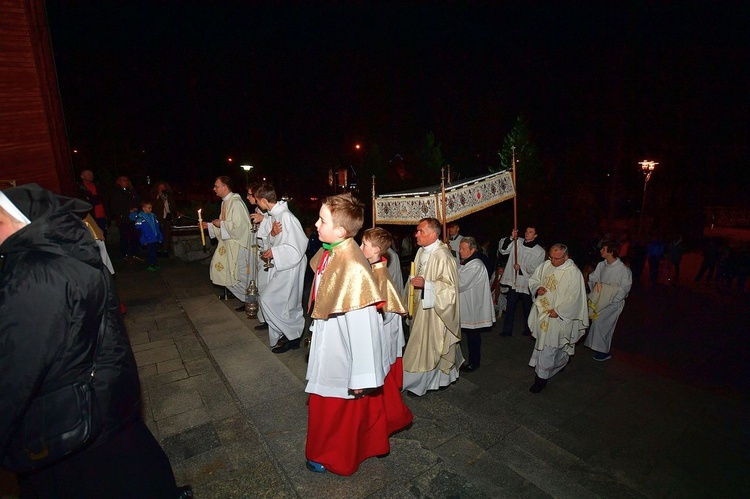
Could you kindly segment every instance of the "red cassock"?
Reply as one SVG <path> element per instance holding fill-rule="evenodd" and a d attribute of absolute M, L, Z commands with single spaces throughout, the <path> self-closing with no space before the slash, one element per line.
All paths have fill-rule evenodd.
<path fill-rule="evenodd" d="M 383 389 L 383 394 L 385 401 L 386 422 L 389 435 L 404 429 L 413 421 L 413 415 L 402 399 L 403 377 L 402 357 L 398 357 L 385 378 Z"/>
<path fill-rule="evenodd" d="M 412 422 L 413 416 L 410 410 L 403 402 L 401 389 L 397 380 L 402 369 L 399 357 L 385 380 L 384 386 L 359 399 L 344 399 L 310 394 L 308 405 L 308 431 L 306 449 L 306 458 L 324 465 L 327 470 L 340 475 L 348 476 L 356 472 L 360 464 L 369 457 L 386 455 L 390 452 L 389 435 L 401 430 Z"/>
<path fill-rule="evenodd" d="M 382 387 L 359 399 L 345 399 L 333 397 L 324 397 L 310 393 L 308 404 L 308 429 L 306 449 L 306 459 L 322 464 L 327 470 L 336 474 L 347 476 L 355 473 L 362 462 L 370 457 L 388 454 L 390 450 L 388 428 L 386 419 L 385 400 Z"/>

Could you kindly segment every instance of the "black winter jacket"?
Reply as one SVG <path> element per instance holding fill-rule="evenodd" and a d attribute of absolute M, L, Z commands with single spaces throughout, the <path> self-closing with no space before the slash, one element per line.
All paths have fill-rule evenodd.
<path fill-rule="evenodd" d="M 49 195 L 42 200 L 35 200 L 35 206 L 43 212 L 37 217 L 30 217 L 33 222 L 7 238 L 0 248 L 0 433 L 0 453 L 4 449 L 34 397 L 78 381 L 85 382 L 90 373 L 102 316 L 106 313 L 106 328 L 99 349 L 94 385 L 100 413 L 103 419 L 103 431 L 92 445 L 99 445 L 107 441 L 114 432 L 140 415 L 140 388 L 136 365 L 119 310 L 119 302 L 111 276 L 104 266 L 94 240 L 75 212 L 86 212 L 91 206 L 80 200 Z"/>

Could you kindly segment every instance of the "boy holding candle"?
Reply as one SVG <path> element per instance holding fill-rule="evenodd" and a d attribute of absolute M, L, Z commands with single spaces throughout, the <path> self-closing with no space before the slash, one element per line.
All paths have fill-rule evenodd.
<path fill-rule="evenodd" d="M 321 474 L 327 470 L 340 475 L 352 475 L 366 458 L 388 454 L 390 450 L 383 392 L 385 376 L 382 323 L 377 307 L 386 300 L 373 276 L 370 265 L 353 238 L 362 226 L 365 207 L 348 193 L 325 198 L 316 225 L 323 246 L 312 259 L 311 266 L 315 272 L 310 298 L 312 324 L 310 329 L 312 333 L 306 391 L 310 394 L 308 404 L 307 469 Z"/>

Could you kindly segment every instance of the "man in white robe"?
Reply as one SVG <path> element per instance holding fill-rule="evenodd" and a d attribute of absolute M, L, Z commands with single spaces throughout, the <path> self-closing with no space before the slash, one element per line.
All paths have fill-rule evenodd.
<path fill-rule="evenodd" d="M 268 280 L 259 298 L 260 309 L 268 326 L 269 341 L 274 353 L 280 353 L 299 348 L 305 322 L 302 305 L 302 298 L 305 268 L 307 263 L 306 251 L 308 239 L 298 219 L 289 211 L 286 202 L 277 199 L 276 192 L 270 184 L 263 184 L 252 190 L 259 206 L 265 212 L 274 225 L 277 221 L 281 227 L 281 232 L 269 237 L 270 247 L 263 254 L 263 259 L 270 263 L 267 270 Z"/>
<path fill-rule="evenodd" d="M 526 227 L 523 242 L 518 241 L 518 230 L 513 228 L 511 238 L 503 238 L 499 244 L 499 255 L 509 255 L 501 280 L 501 284 L 511 287 L 507 294 L 507 307 L 501 335 L 506 337 L 512 335 L 515 319 L 516 306 L 520 302 L 523 309 L 523 335 L 531 334 L 526 325 L 532 306 L 532 299 L 528 289 L 529 277 L 544 262 L 545 250 L 537 242 L 537 233 L 535 227 Z"/>
<path fill-rule="evenodd" d="M 460 367 L 464 360 L 460 348 L 460 319 L 457 271 L 455 261 L 450 252 L 449 246 L 439 240 L 441 232 L 440 222 L 432 217 L 420 220 L 415 235 L 417 243 L 420 247 L 415 258 L 416 275 L 411 278 L 411 283 L 415 288 L 413 309 L 414 313 L 409 339 L 403 356 L 404 374 L 404 389 L 416 395 L 422 396 L 429 390 L 435 390 L 452 383 L 458 379 Z"/>
<path fill-rule="evenodd" d="M 465 236 L 460 235 L 460 225 L 456 222 L 452 222 L 447 224 L 448 236 L 449 236 L 448 243 L 450 247 L 452 254 L 456 260 L 457 266 L 460 265 L 461 259 L 459 253 L 460 248 L 460 244 L 464 237 Z"/>
<path fill-rule="evenodd" d="M 632 274 L 630 269 L 618 258 L 620 245 L 612 241 L 603 241 L 600 253 L 604 260 L 600 262 L 588 278 L 589 289 L 593 292 L 603 296 L 608 295 L 608 300 L 597 300 L 596 318 L 592 320 L 589 332 L 583 344 L 594 351 L 594 360 L 605 361 L 611 358 L 610 349 L 613 335 L 617 321 L 624 308 L 625 299 L 628 295 L 632 285 Z"/>
<path fill-rule="evenodd" d="M 588 313 L 586 292 L 582 274 L 573 261 L 568 258 L 568 250 L 565 245 L 556 244 L 551 247 L 549 260 L 538 267 L 529 279 L 530 290 L 535 299 L 528 321 L 529 326 L 536 341 L 529 365 L 535 368 L 535 381 L 529 391 L 533 393 L 539 393 L 545 388 L 548 379 L 562 370 L 575 350 L 575 344 L 583 335 L 588 324 Z"/>
<path fill-rule="evenodd" d="M 210 222 L 203 222 L 203 228 L 208 229 L 209 238 L 218 240 L 218 244 L 211 261 L 210 274 L 211 281 L 216 285 L 223 286 L 242 302 L 246 300 L 246 291 L 249 283 L 250 269 L 250 232 L 251 224 L 248 210 L 240 195 L 232 192 L 231 187 L 231 179 L 226 176 L 219 176 L 214 183 L 214 191 L 222 200 L 220 217 Z"/>
<path fill-rule="evenodd" d="M 269 274 L 266 268 L 266 263 L 259 257 L 271 246 L 270 238 L 281 232 L 281 225 L 277 222 L 273 222 L 271 217 L 261 210 L 253 193 L 253 189 L 257 189 L 261 184 L 251 184 L 248 188 L 247 200 L 256 207 L 254 211 L 250 216 L 255 231 L 251 237 L 251 280 L 255 280 L 258 296 L 264 291 L 269 279 Z M 264 319 L 262 311 L 259 306 L 257 318 L 260 323 L 254 329 L 259 331 L 268 330 L 268 325 Z"/>
<path fill-rule="evenodd" d="M 399 291 L 403 289 L 403 276 L 401 266 L 400 258 L 396 251 L 391 248 L 388 248 L 387 255 L 387 265 L 388 271 L 390 275 L 395 288 Z"/>
<path fill-rule="evenodd" d="M 461 367 L 461 371 L 472 372 L 479 368 L 481 361 L 481 333 L 491 328 L 496 319 L 489 283 L 489 277 L 484 260 L 486 256 L 479 250 L 476 239 L 472 237 L 463 237 L 459 250 L 462 262 L 458 269 L 458 276 L 461 319 L 461 334 L 467 336 L 469 364 Z"/>

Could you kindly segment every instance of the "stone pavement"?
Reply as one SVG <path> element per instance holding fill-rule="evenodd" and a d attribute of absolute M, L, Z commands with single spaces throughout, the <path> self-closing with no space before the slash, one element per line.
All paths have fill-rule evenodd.
<path fill-rule="evenodd" d="M 125 318 L 142 380 L 145 419 L 171 459 L 179 484 L 191 483 L 198 499 L 253 497 L 349 498 L 368 497 L 440 498 L 521 497 L 747 497 L 750 492 L 748 445 L 748 409 L 746 393 L 723 393 L 700 389 L 625 360 L 616 353 L 610 362 L 593 362 L 590 351 L 582 346 L 566 370 L 552 379 L 540 395 L 527 392 L 535 374 L 527 365 L 533 343 L 526 337 L 499 338 L 496 330 L 483 335 L 482 367 L 474 373 L 464 374 L 452 387 L 419 397 L 403 397 L 416 416 L 412 427 L 392 437 L 390 456 L 368 459 L 352 477 L 313 474 L 305 469 L 306 403 L 304 380 L 307 353 L 304 348 L 278 355 L 269 351 L 267 335 L 253 330 L 257 322 L 234 310 L 239 301 L 221 302 L 209 281 L 207 262 L 183 263 L 173 258 L 164 261 L 160 272 L 147 272 L 139 265 L 118 267 L 116 286 L 128 308 Z"/>

